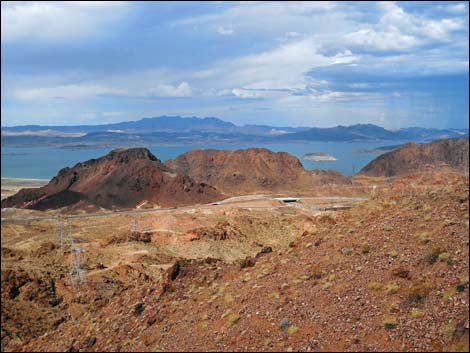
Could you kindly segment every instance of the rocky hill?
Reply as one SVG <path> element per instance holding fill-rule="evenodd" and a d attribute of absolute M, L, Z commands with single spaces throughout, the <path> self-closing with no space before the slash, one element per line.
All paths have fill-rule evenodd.
<path fill-rule="evenodd" d="M 288 225 L 299 224 L 297 238 L 277 248 L 261 250 L 258 254 L 236 263 L 228 263 L 213 257 L 189 260 L 177 260 L 160 271 L 154 264 L 158 262 L 152 251 L 158 250 L 164 236 L 160 235 L 148 243 L 132 241 L 127 248 L 122 246 L 115 248 L 87 247 L 88 279 L 74 295 L 68 277 L 69 268 L 57 249 L 43 245 L 33 254 L 26 253 L 23 238 L 14 246 L 15 231 L 10 231 L 10 248 L 2 248 L 2 261 L 25 256 L 25 261 L 11 261 L 2 268 L 2 297 L 9 305 L 2 305 L 2 343 L 7 351 L 331 351 L 468 351 L 469 328 L 468 273 L 469 260 L 468 233 L 468 183 L 460 173 L 441 174 L 423 173 L 423 179 L 409 176 L 395 180 L 392 189 L 350 210 L 298 219 L 281 217 L 266 210 L 246 213 L 245 227 L 238 222 L 240 213 L 225 223 L 200 231 L 201 238 L 189 241 L 193 246 L 224 229 L 226 236 L 210 240 L 230 251 L 233 239 L 259 233 L 249 224 L 270 227 L 274 221 L 282 222 L 273 227 L 285 233 Z M 124 249 L 133 250 L 140 249 L 140 259 L 117 265 L 116 259 L 103 254 L 122 254 Z M 33 262 L 42 271 L 36 278 L 26 269 Z M 310 223 L 310 231 L 301 229 L 305 223 Z M 56 276 L 51 284 L 49 271 Z M 46 315 L 35 308 L 45 308 Z"/>
<path fill-rule="evenodd" d="M 64 168 L 46 186 L 35 189 L 23 189 L 16 194 L 2 201 L 2 208 L 7 207 L 26 208 L 42 210 L 58 208 L 68 206 L 82 206 L 91 205 L 109 209 L 134 207 L 145 202 L 150 205 L 155 204 L 166 207 L 210 202 L 221 199 L 221 193 L 216 189 L 204 183 L 195 182 L 191 177 L 177 173 L 173 173 L 158 159 L 145 148 L 134 148 L 133 149 L 115 150 L 103 157 L 76 164 L 73 168 Z"/>
<path fill-rule="evenodd" d="M 225 150 L 203 149 L 193 150 L 179 156 L 175 159 L 165 163 L 171 170 L 188 175 L 196 180 L 212 185 L 228 193 L 236 193 L 254 192 L 266 190 L 273 191 L 281 191 L 306 189 L 327 183 L 338 184 L 350 183 L 350 179 L 336 172 L 330 171 L 306 171 L 299 160 L 295 157 L 285 152 L 275 152 L 262 148 L 251 148 L 249 149 L 231 151 Z"/>
<path fill-rule="evenodd" d="M 469 165 L 469 140 L 465 138 L 449 139 L 435 141 L 427 144 L 421 144 L 409 143 L 404 145 L 398 149 L 380 156 L 372 161 L 361 170 L 359 174 L 371 176 L 390 176 L 401 175 L 421 170 L 425 168 L 431 168 L 441 166 L 446 166 L 462 172 L 468 171 Z"/>

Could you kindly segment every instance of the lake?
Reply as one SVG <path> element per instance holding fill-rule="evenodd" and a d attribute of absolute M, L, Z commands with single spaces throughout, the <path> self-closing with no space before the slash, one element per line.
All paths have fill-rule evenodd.
<path fill-rule="evenodd" d="M 148 147 L 150 151 L 162 161 L 174 158 L 192 149 L 201 148 L 224 149 L 230 150 L 253 147 L 263 147 L 276 152 L 284 151 L 298 157 L 307 170 L 320 169 L 336 170 L 345 175 L 351 175 L 358 171 L 379 154 L 372 153 L 354 153 L 355 150 L 364 149 L 370 149 L 391 144 L 387 142 L 313 142 L 307 143 L 265 144 L 243 144 L 209 145 L 154 146 Z M 1 147 L 1 178 L 26 178 L 49 179 L 55 176 L 59 170 L 65 167 L 71 167 L 78 163 L 107 154 L 112 149 L 94 149 L 74 150 L 46 147 L 30 147 L 26 148 L 12 147 Z M 301 159 L 305 153 L 321 153 L 326 153 L 335 157 L 337 161 L 325 161 L 317 162 Z M 394 140 L 393 144 L 398 144 Z"/>

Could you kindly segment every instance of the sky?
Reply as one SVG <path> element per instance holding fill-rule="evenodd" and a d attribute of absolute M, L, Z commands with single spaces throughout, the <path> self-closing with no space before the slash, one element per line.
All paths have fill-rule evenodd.
<path fill-rule="evenodd" d="M 1 110 L 2 126 L 33 124 L 64 125 L 109 123 L 165 115 L 216 117 L 238 124 L 267 124 L 277 126 L 311 126 L 324 127 L 362 123 L 371 123 L 390 128 L 413 126 L 444 128 L 468 128 L 469 110 L 469 2 L 354 2 L 106 2 L 46 2 L 1 1 Z"/>

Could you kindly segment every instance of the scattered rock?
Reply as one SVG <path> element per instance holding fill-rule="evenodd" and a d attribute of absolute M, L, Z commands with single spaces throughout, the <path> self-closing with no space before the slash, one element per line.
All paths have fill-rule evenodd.
<path fill-rule="evenodd" d="M 410 271 L 407 269 L 401 266 L 398 267 L 392 270 L 392 275 L 401 278 L 408 279 L 412 278 L 410 276 Z"/>
<path fill-rule="evenodd" d="M 255 259 L 251 257 L 248 257 L 239 261 L 239 265 L 240 269 L 243 269 L 249 267 L 253 267 L 256 263 L 256 259 Z"/>
<path fill-rule="evenodd" d="M 289 320 L 285 318 L 284 318 L 280 320 L 279 324 L 279 328 L 280 330 L 285 331 L 291 326 L 291 324 Z"/>
<path fill-rule="evenodd" d="M 144 304 L 142 303 L 137 303 L 134 307 L 134 314 L 138 315 L 142 313 L 144 310 Z"/>

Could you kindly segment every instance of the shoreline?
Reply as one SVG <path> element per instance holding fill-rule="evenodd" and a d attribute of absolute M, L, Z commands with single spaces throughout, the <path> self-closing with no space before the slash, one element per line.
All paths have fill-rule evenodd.
<path fill-rule="evenodd" d="M 25 178 L 9 177 L 2 177 L 2 180 L 19 180 L 36 181 L 42 181 L 46 180 L 48 181 L 51 179 L 31 178 Z"/>
<path fill-rule="evenodd" d="M 38 188 L 43 186 L 47 184 L 51 180 L 47 179 L 27 178 L 5 178 L 1 177 L 1 198 L 2 200 L 7 197 L 17 193 L 20 189 L 27 188 Z"/>
<path fill-rule="evenodd" d="M 49 179 L 31 178 L 26 178 L 8 177 L 1 177 L 1 181 L 18 181 L 35 182 L 47 182 L 51 180 Z"/>

